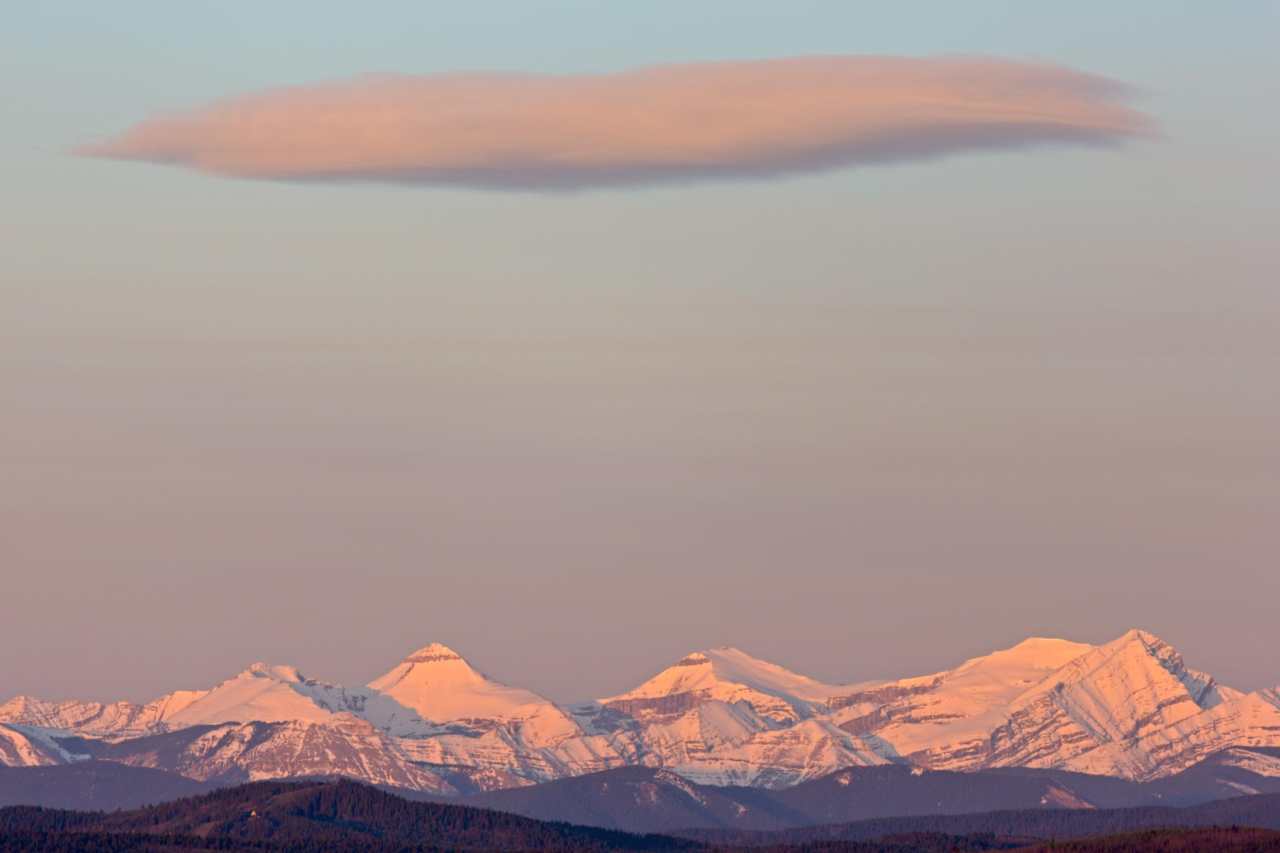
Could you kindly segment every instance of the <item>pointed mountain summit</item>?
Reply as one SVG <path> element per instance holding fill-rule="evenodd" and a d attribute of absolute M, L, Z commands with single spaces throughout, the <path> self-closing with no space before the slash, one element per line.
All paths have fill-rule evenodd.
<path fill-rule="evenodd" d="M 1052 693 L 1056 704 L 1091 735 L 1101 740 L 1111 741 L 1134 737 L 1145 727 L 1171 724 L 1222 703 L 1225 693 L 1211 676 L 1187 668 L 1181 655 L 1172 647 L 1151 633 L 1133 628 L 1114 641 L 1098 647 L 1067 664 L 1024 701 L 1034 701 L 1037 695 Z M 1235 699 L 1240 693 L 1226 689 L 1226 694 Z"/>
<path fill-rule="evenodd" d="M 368 688 L 391 699 L 420 716 L 423 720 L 440 725 L 454 723 L 481 729 L 504 726 L 518 729 L 526 742 L 537 744 L 555 742 L 580 733 L 577 724 L 551 701 L 529 690 L 507 686 L 489 678 L 475 669 L 459 654 L 445 645 L 432 643 L 413 652 L 385 674 L 369 682 Z"/>

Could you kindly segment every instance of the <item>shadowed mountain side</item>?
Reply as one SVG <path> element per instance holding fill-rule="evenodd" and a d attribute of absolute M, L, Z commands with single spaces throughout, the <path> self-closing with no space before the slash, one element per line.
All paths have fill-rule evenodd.
<path fill-rule="evenodd" d="M 1078 774 L 1039 772 L 920 773 L 901 766 L 850 769 L 784 790 L 695 785 L 670 772 L 651 768 L 626 768 L 525 788 L 490 792 L 465 798 L 466 803 L 546 819 L 639 832 L 672 832 L 689 828 L 774 830 L 887 816 L 957 814 L 1015 808 L 1086 808 L 1160 803 L 1159 797 L 1130 782 Z"/>
<path fill-rule="evenodd" d="M 636 832 L 669 832 L 691 828 L 748 827 L 759 829 L 773 829 L 811 824 L 802 812 L 793 811 L 777 801 L 776 792 L 751 788 L 696 785 L 669 771 L 643 767 L 628 767 L 522 788 L 489 792 L 465 798 L 467 804 L 543 819 Z"/>
<path fill-rule="evenodd" d="M 0 806 L 25 805 L 38 805 L 50 808 L 109 811 L 132 808 L 179 799 L 207 792 L 212 786 L 170 772 L 142 767 L 134 767 L 111 762 L 87 761 L 69 765 L 26 768 L 0 767 Z"/>
<path fill-rule="evenodd" d="M 1167 805 L 1193 805 L 1212 800 L 1225 799 L 1254 794 L 1280 794 L 1280 749 L 1260 747 L 1224 749 L 1178 774 L 1146 784 L 1146 788 L 1156 793 Z"/>
<path fill-rule="evenodd" d="M 1108 809 L 1147 806 L 1188 806 L 1253 793 L 1280 793 L 1280 777 L 1260 774 L 1268 766 L 1249 768 L 1251 760 L 1269 758 L 1266 752 L 1231 750 L 1212 757 L 1180 775 L 1146 784 L 1108 777 L 1050 770 L 1014 768 L 973 772 L 925 771 L 899 766 L 852 768 L 783 790 L 697 785 L 665 769 L 629 767 L 533 786 L 472 795 L 461 802 L 538 818 L 638 832 L 674 832 L 684 829 L 776 830 L 894 816 L 965 814 L 1014 809 Z"/>

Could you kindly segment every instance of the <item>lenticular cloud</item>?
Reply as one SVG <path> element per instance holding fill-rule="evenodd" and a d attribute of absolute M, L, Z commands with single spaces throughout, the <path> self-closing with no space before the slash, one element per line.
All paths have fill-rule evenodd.
<path fill-rule="evenodd" d="M 461 74 L 375 76 L 267 91 L 222 101 L 186 114 L 145 120 L 114 140 L 80 149 L 84 155 L 182 165 L 210 173 L 251 178 L 298 180 L 358 180 L 513 189 L 564 189 L 708 178 L 760 177 L 925 158 L 956 152 L 1013 148 L 1043 144 L 1108 144 L 1139 134 L 1148 126 L 1143 116 L 1123 104 L 1124 87 L 1112 81 L 1060 67 L 989 59 L 832 57 L 669 65 L 601 75 Z"/>

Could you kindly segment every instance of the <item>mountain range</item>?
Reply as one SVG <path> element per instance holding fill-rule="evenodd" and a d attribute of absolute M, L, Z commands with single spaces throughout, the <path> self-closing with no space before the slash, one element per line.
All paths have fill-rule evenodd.
<path fill-rule="evenodd" d="M 1102 646 L 1037 637 L 930 675 L 848 685 L 826 684 L 728 647 L 692 653 L 628 692 L 564 707 L 531 691 L 497 683 L 440 643 L 418 649 L 364 687 L 344 687 L 309 678 L 291 666 L 256 664 L 211 689 L 175 691 L 146 704 L 43 700 L 21 695 L 0 705 L 0 766 L 58 766 L 93 760 L 167 771 L 201 783 L 220 784 L 285 777 L 342 776 L 385 787 L 441 796 L 475 795 L 628 767 L 660 768 L 698 785 L 782 790 L 850 768 L 890 767 L 914 771 L 977 771 L 1011 767 L 1063 771 L 1141 782 L 1166 779 L 1230 749 L 1268 767 L 1266 754 L 1248 748 L 1280 747 L 1280 690 L 1240 692 L 1186 666 L 1179 652 L 1150 633 L 1135 629 Z"/>

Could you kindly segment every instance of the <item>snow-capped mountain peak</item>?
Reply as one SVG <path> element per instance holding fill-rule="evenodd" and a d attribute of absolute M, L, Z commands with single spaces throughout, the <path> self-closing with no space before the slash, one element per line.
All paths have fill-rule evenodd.
<path fill-rule="evenodd" d="M 1221 731 L 1258 725 L 1258 710 L 1250 710 L 1243 720 L 1240 692 L 1218 686 L 1210 676 L 1187 668 L 1179 652 L 1152 633 L 1134 628 L 1111 642 L 1096 647 L 1056 671 L 1008 705 L 1008 722 L 992 732 L 987 760 L 1003 765 L 1060 766 L 1090 772 L 1145 778 L 1176 761 L 1195 760 L 1201 737 L 1191 734 L 1204 724 Z M 1214 714 L 1221 705 L 1226 713 Z"/>
<path fill-rule="evenodd" d="M 1072 660 L 1042 686 L 1042 692 L 1051 691 L 1061 699 L 1059 705 L 1071 708 L 1072 715 L 1089 730 L 1113 739 L 1132 735 L 1131 728 L 1146 713 L 1158 713 L 1169 722 L 1219 704 L 1224 697 L 1212 677 L 1187 668 L 1181 655 L 1171 646 L 1147 631 L 1132 629 L 1120 637 Z M 1133 708 L 1133 713 L 1116 714 L 1117 708 Z"/>
<path fill-rule="evenodd" d="M 702 702 L 715 701 L 731 704 L 745 703 L 758 715 L 777 724 L 788 724 L 813 715 L 816 705 L 839 692 L 838 688 L 795 673 L 779 665 L 756 658 L 734 647 L 722 646 L 687 655 L 631 691 L 600 700 L 601 705 L 643 720 L 683 713 Z"/>
<path fill-rule="evenodd" d="M 966 660 L 953 669 L 895 681 L 855 686 L 829 701 L 840 728 L 853 734 L 874 735 L 902 755 L 927 766 L 962 769 L 983 764 L 991 735 L 1007 723 L 1010 704 L 1074 659 L 1093 650 L 1093 646 L 1054 638 L 1032 637 L 1009 648 Z"/>
<path fill-rule="evenodd" d="M 950 672 L 956 674 L 981 670 L 996 675 L 1019 677 L 1035 677 L 1036 673 L 1045 673 L 1056 670 L 1093 649 L 1091 645 L 1057 638 L 1031 637 L 1011 647 L 968 660 Z"/>
<path fill-rule="evenodd" d="M 390 695 L 427 690 L 438 692 L 449 686 L 462 687 L 495 684 L 475 669 L 460 655 L 448 647 L 438 643 L 432 643 L 412 652 L 386 673 L 368 684 L 370 688 Z M 440 712 L 436 711 L 437 716 L 424 718 L 441 720 L 454 718 L 438 716 Z"/>
<path fill-rule="evenodd" d="M 303 683 L 307 680 L 296 667 L 285 665 L 274 665 L 259 661 L 252 664 L 236 677 L 264 678 L 287 683 Z"/>
<path fill-rule="evenodd" d="M 526 738 L 538 742 L 555 741 L 580 733 L 577 724 L 551 701 L 531 691 L 506 685 L 489 678 L 474 668 L 458 653 L 440 643 L 432 643 L 413 652 L 389 671 L 369 683 L 369 689 L 392 699 L 430 723 L 441 724 L 455 723 L 486 729 L 502 726 L 517 726 Z"/>
<path fill-rule="evenodd" d="M 800 700 L 808 702 L 822 702 L 838 691 L 836 687 L 796 673 L 777 664 L 760 659 L 732 646 L 722 646 L 700 653 L 706 658 L 715 677 L 721 680 L 737 683 L 783 698 Z"/>
<path fill-rule="evenodd" d="M 454 661 L 463 661 L 462 657 L 451 648 L 443 644 L 433 642 L 407 655 L 403 662 L 422 663 L 434 663 Z"/>
<path fill-rule="evenodd" d="M 348 713 L 352 710 L 345 691 L 339 687 L 307 679 L 295 667 L 256 662 L 235 676 L 200 694 L 190 701 L 161 715 L 160 721 L 170 728 L 187 726 L 256 721 L 270 722 L 299 721 L 322 723 L 331 721 L 335 714 Z"/>

